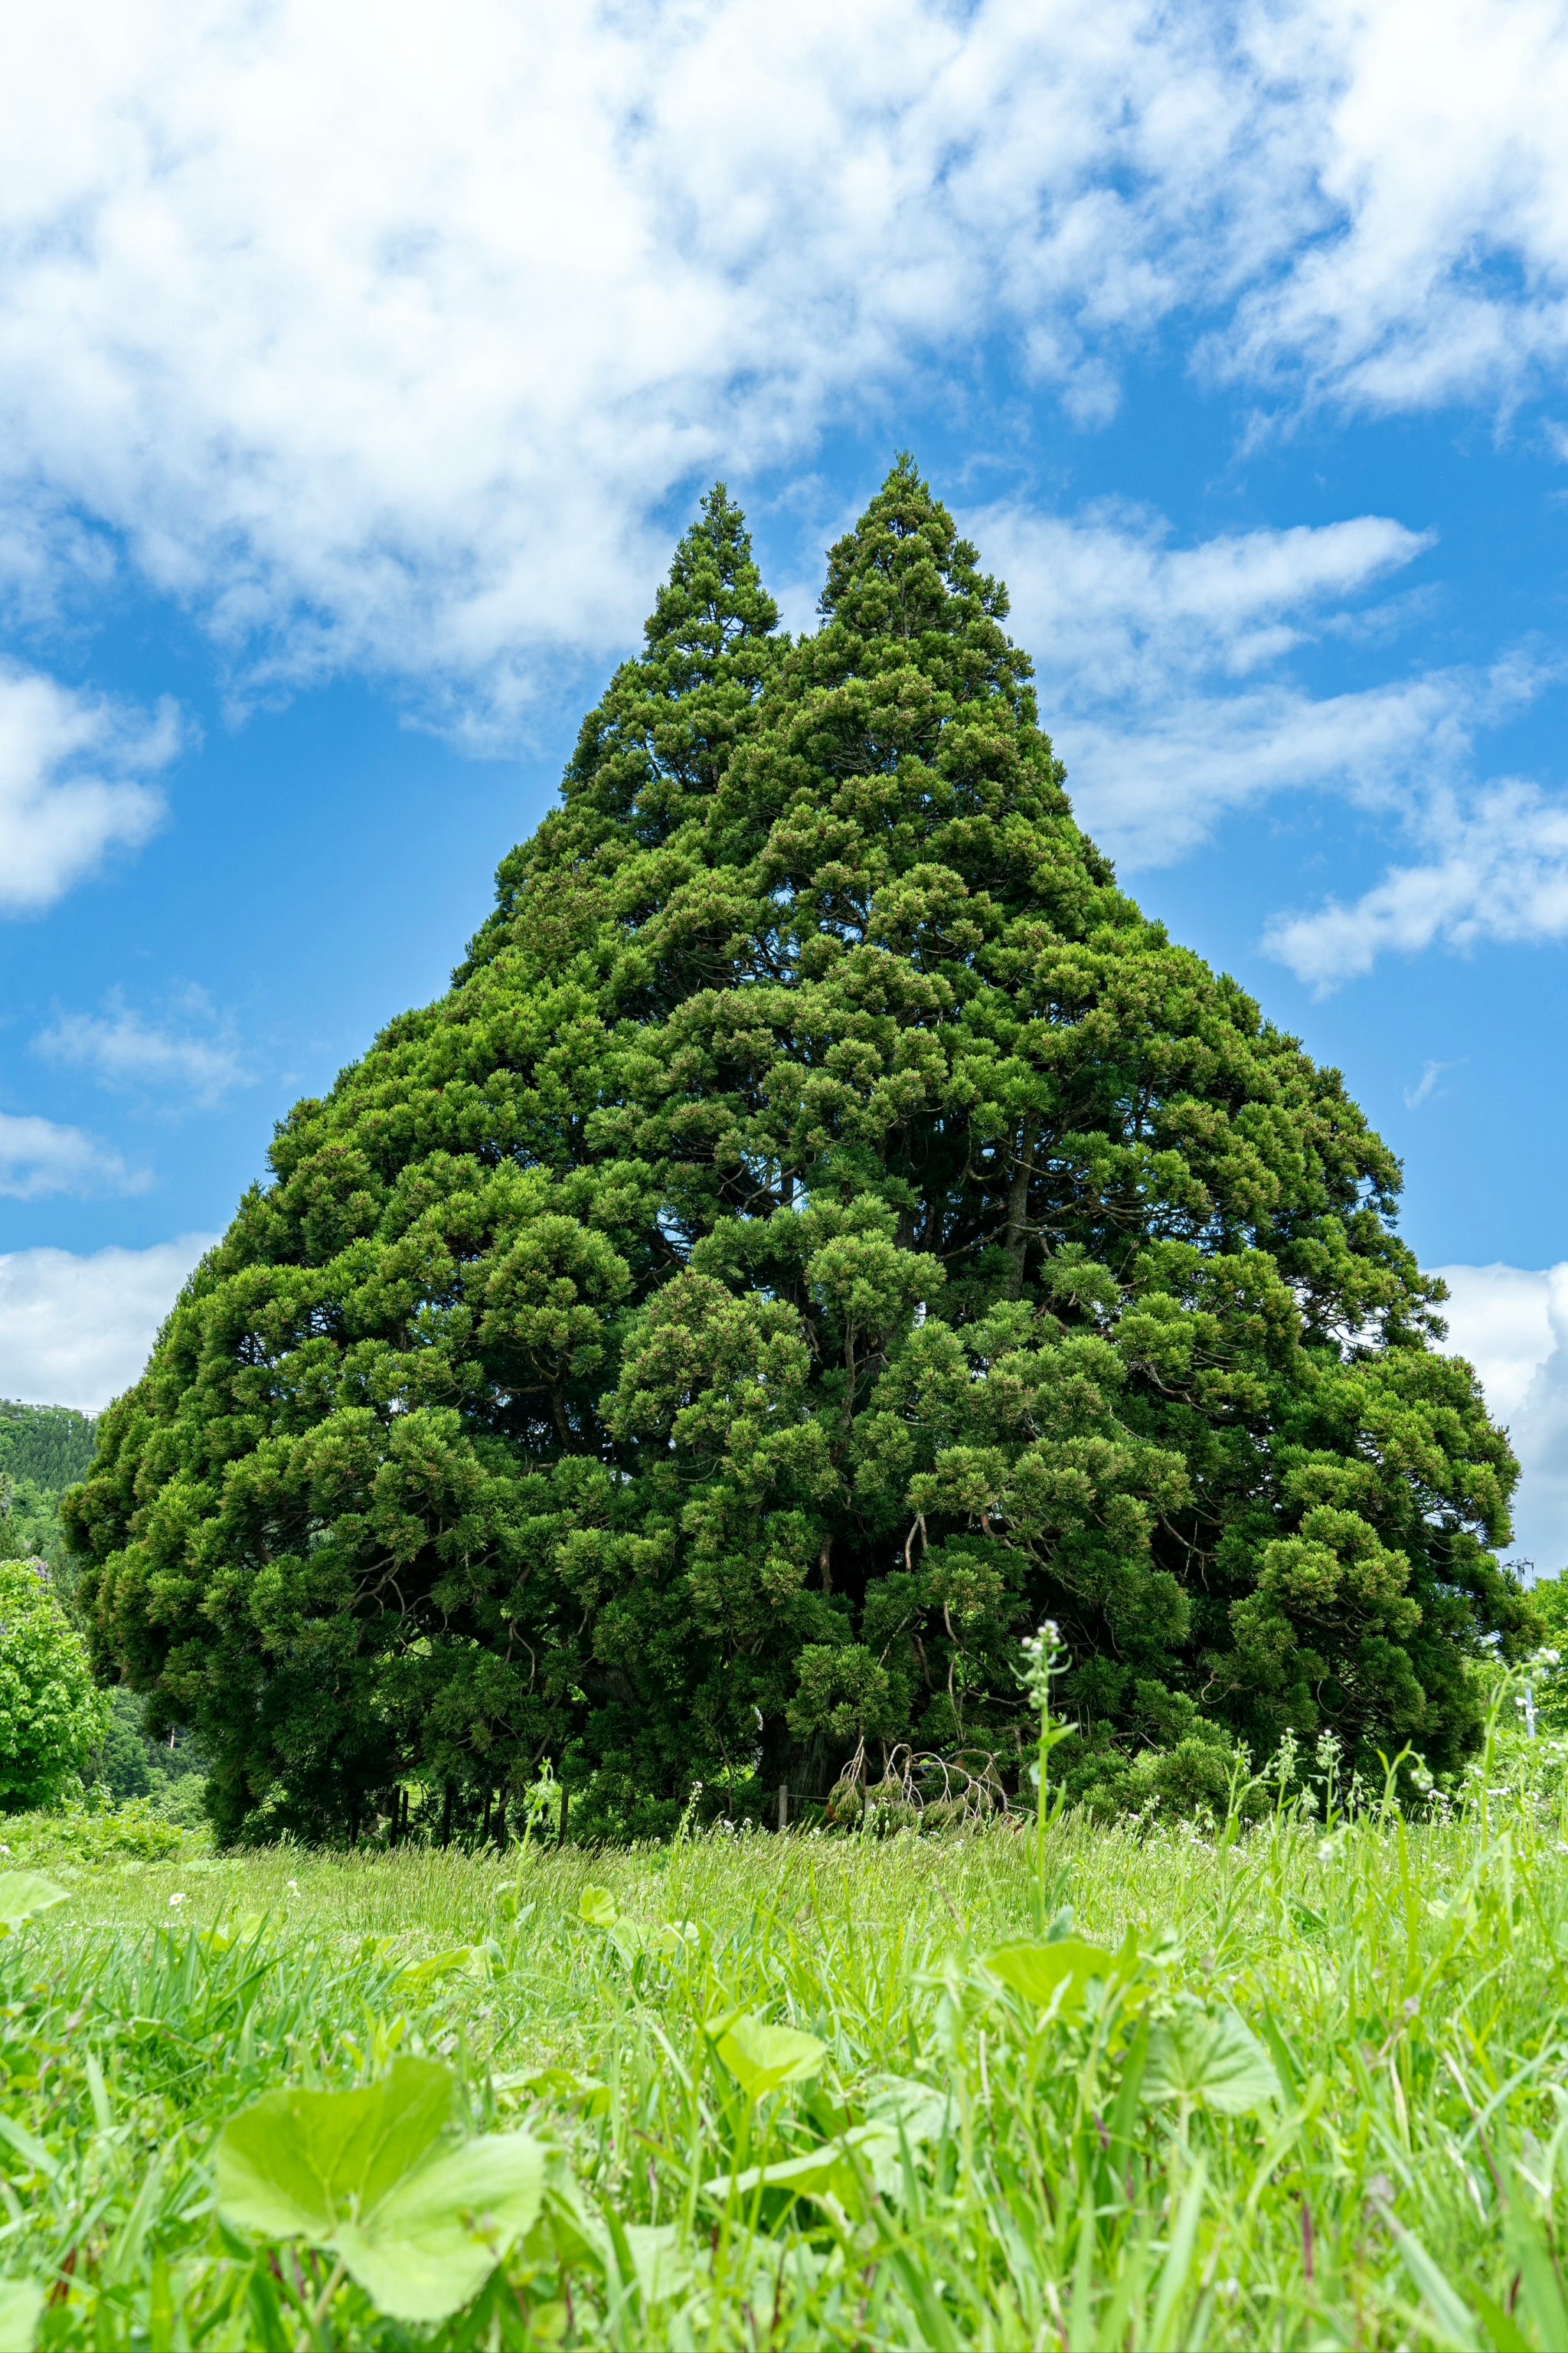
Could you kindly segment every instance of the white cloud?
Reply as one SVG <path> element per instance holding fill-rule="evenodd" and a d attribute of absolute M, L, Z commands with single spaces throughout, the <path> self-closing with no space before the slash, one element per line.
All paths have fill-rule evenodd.
<path fill-rule="evenodd" d="M 1321 527 L 1263 530 L 1175 547 L 1161 517 L 1108 508 L 1065 519 L 1004 503 L 963 516 L 987 565 L 1008 580 L 1016 634 L 1034 656 L 1048 723 L 1068 763 L 1076 814 L 1110 851 L 1131 868 L 1159 864 L 1189 851 L 1225 813 L 1285 792 L 1323 788 L 1404 808 L 1413 792 L 1464 772 L 1477 731 L 1512 712 L 1538 688 L 1536 669 L 1512 659 L 1484 673 L 1440 670 L 1339 695 L 1312 695 L 1282 667 L 1299 647 L 1380 628 L 1385 614 L 1365 598 L 1432 543 L 1391 518 L 1363 516 Z"/>
<path fill-rule="evenodd" d="M 1459 1063 L 1429 1059 L 1424 1066 L 1421 1077 L 1415 1086 L 1404 1090 L 1403 1098 L 1407 1110 L 1414 1111 L 1439 1092 L 1439 1082 L 1449 1071 L 1460 1067 Z"/>
<path fill-rule="evenodd" d="M 1415 953 L 1438 943 L 1462 949 L 1482 939 L 1535 943 L 1568 936 L 1568 801 L 1528 782 L 1502 781 L 1465 797 L 1441 791 L 1418 806 L 1414 823 L 1430 853 L 1422 862 L 1392 868 L 1383 881 L 1350 905 L 1331 900 L 1317 912 L 1276 919 L 1266 934 L 1265 947 L 1321 992 L 1369 972 L 1383 953 Z"/>
<path fill-rule="evenodd" d="M 1494 1416 L 1507 1426 L 1522 1473 L 1514 1505 L 1514 1556 L 1532 1559 L 1538 1571 L 1552 1576 L 1568 1567 L 1568 1262 L 1542 1271 L 1519 1270 L 1503 1264 L 1438 1267 L 1453 1295 L 1444 1312 L 1449 1325 L 1448 1347 L 1474 1365 Z"/>
<path fill-rule="evenodd" d="M 34 1402 L 61 1404 L 96 1412 L 139 1377 L 161 1324 L 187 1274 L 217 1237 L 188 1234 L 145 1250 L 110 1248 L 82 1255 L 44 1247 L 0 1256 L 0 1395 Z"/>
<path fill-rule="evenodd" d="M 127 1193 L 142 1189 L 147 1180 L 85 1132 L 39 1117 L 0 1113 L 0 1197 L 27 1200 L 58 1194 Z"/>
<path fill-rule="evenodd" d="M 1214 364 L 1386 406 L 1468 391 L 1511 396 L 1566 345 L 1568 31 L 1552 0 L 1300 0 L 1288 8 L 1162 7 L 1153 0 L 711 0 L 520 10 L 498 0 L 434 13 L 405 1 L 147 0 L 132 11 L 62 0 L 12 25 L 0 100 L 0 417 L 19 548 L 41 509 L 106 528 L 149 579 L 189 602 L 256 676 L 354 663 L 418 681 L 480 723 L 512 711 L 552 648 L 605 649 L 634 630 L 668 537 L 660 503 L 696 474 L 796 461 L 832 417 L 886 414 L 998 332 L 1087 419 L 1113 407 L 1121 362 L 1165 317 L 1212 323 Z"/>
<path fill-rule="evenodd" d="M 234 1087 L 249 1082 L 231 1023 L 217 1018 L 204 991 L 185 990 L 174 1011 L 185 1027 L 151 1025 L 116 992 L 111 992 L 100 1014 L 63 1014 L 34 1040 L 35 1050 L 51 1060 L 89 1071 L 110 1089 L 180 1093 L 202 1107 L 213 1104 Z"/>
<path fill-rule="evenodd" d="M 165 702 L 152 716 L 113 701 L 77 691 L 40 674 L 0 664 L 0 913 L 45 908 L 97 866 L 109 849 L 139 847 L 160 823 L 164 807 L 160 793 L 143 779 L 167 765 L 180 746 L 181 730 L 174 706 Z"/>
<path fill-rule="evenodd" d="M 1238 374 L 1286 369 L 1321 390 L 1396 412 L 1459 398 L 1515 396 L 1543 371 L 1560 378 L 1568 342 L 1568 21 L 1556 0 L 1299 0 L 1288 8 L 1258 8 L 1250 18 L 1252 67 L 1297 113 L 1295 133 L 1278 122 L 1303 192 L 1286 269 L 1248 287 L 1225 341 L 1224 361 Z M 1275 186 L 1290 184 L 1282 155 Z M 1310 231 L 1314 203 L 1322 233 Z"/>
<path fill-rule="evenodd" d="M 1320 631 L 1323 616 L 1407 564 L 1434 543 L 1388 517 L 1364 516 L 1330 524 L 1224 535 L 1191 547 L 1171 546 L 1164 519 L 1109 505 L 1073 519 L 1040 514 L 1009 501 L 964 515 L 964 527 L 978 542 L 984 565 L 1005 576 L 1012 597 L 1015 626 L 1042 668 L 1066 683 L 1092 673 L 1096 691 L 1105 699 L 1164 700 L 1173 685 L 1207 673 L 1243 680 Z"/>

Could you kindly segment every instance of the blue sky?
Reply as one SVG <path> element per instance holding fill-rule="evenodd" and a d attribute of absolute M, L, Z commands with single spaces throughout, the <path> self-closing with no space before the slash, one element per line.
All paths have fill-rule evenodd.
<path fill-rule="evenodd" d="M 580 712 L 636 636 L 673 539 L 714 476 L 741 496 L 787 617 L 809 626 L 825 550 L 907 445 L 1005 578 L 1081 816 L 1139 897 L 1345 1076 L 1406 1165 L 1406 1235 L 1454 1284 L 1453 1324 L 1526 1461 L 1518 1553 L 1553 1571 L 1568 1557 L 1568 1044 L 1561 1014 L 1568 972 L 1568 10 L 1527 0 L 1162 8 L 1131 0 L 588 6 L 554 16 L 478 0 L 457 19 L 401 5 L 67 5 L 29 12 L 0 105 L 0 1392 L 96 1406 L 130 1378 L 201 1240 L 221 1229 L 289 1100 L 321 1087 L 400 1007 L 437 993 L 487 904 L 495 861 L 547 808 Z"/>

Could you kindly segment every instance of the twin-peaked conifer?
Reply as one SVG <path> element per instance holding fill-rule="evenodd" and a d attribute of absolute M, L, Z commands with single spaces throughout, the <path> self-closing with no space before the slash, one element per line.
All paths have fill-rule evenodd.
<path fill-rule="evenodd" d="M 324 1100 L 297 1106 L 228 1235 L 191 1280 L 140 1383 L 107 1414 L 97 1467 L 68 1506 L 100 1662 L 152 1694 L 154 1720 L 189 1725 L 212 1761 L 219 1825 L 353 1831 L 409 1780 L 470 1810 L 554 1758 L 592 1824 L 655 1828 L 701 1778 L 745 1807 L 778 1780 L 822 1788 L 858 1746 L 1015 1750 L 1019 1635 L 1051 1615 L 1068 1644 L 1078 1787 L 1111 1792 L 1174 1754 L 1189 1779 L 1220 1744 L 1333 1729 L 1360 1757 L 1408 1742 L 1445 1767 L 1475 1736 L 1468 1657 L 1486 1635 L 1521 1636 L 1528 1611 L 1496 1559 L 1515 1467 L 1467 1367 L 1432 1346 L 1437 1291 L 1392 1230 L 1398 1169 L 1340 1083 L 1131 903 L 1074 821 L 996 584 L 905 460 L 831 558 L 817 633 L 781 638 L 738 513 L 719 490 L 680 546 L 646 638 L 584 726 L 559 809 L 501 868 L 498 902 L 445 999 L 395 1021 Z"/>

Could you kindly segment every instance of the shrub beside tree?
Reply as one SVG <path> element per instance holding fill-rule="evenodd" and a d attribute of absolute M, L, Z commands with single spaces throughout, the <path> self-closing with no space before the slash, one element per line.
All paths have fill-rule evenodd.
<path fill-rule="evenodd" d="M 60 1605 L 42 1561 L 0 1560 L 0 1810 L 14 1812 L 54 1805 L 71 1789 L 107 1731 L 110 1720 L 109 1698 L 94 1683 L 85 1644 Z"/>
<path fill-rule="evenodd" d="M 645 638 L 584 723 L 556 812 L 501 865 L 496 905 L 442 1000 L 396 1019 L 323 1100 L 296 1105 L 226 1237 L 192 1277 L 140 1382 L 105 1415 L 93 1472 L 65 1504 L 97 1659 L 148 1696 L 150 1728 L 193 1727 L 221 1827 L 351 1834 L 422 1788 L 432 1820 L 476 1820 L 554 1757 L 585 1828 L 658 1829 L 699 1778 L 750 1805 L 780 1781 L 812 1790 L 895 1749 L 1016 1752 L 1018 1637 L 1049 1615 L 1063 1631 L 1073 1787 L 1114 1792 L 1142 1752 L 1186 1759 L 1332 1729 L 1354 1760 L 1410 1742 L 1442 1769 L 1474 1742 L 1479 1712 L 1466 1662 L 1485 1636 L 1528 1643 L 1531 1609 L 1498 1559 L 1516 1468 L 1465 1364 L 1439 1353 L 1441 1292 L 1396 1236 L 1397 1166 L 1342 1084 L 1129 899 L 1072 814 L 997 585 L 906 460 L 829 559 L 819 630 L 789 642 L 721 489 L 681 543 Z"/>

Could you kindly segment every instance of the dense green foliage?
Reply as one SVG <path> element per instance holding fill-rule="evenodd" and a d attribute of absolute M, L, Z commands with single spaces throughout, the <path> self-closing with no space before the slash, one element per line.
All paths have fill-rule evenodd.
<path fill-rule="evenodd" d="M 205 1784 L 201 1765 L 188 1740 L 174 1733 L 163 1739 L 152 1740 L 145 1729 L 145 1702 L 122 1684 L 112 1687 L 107 1694 L 110 1706 L 108 1725 L 100 1745 L 83 1769 L 90 1799 L 121 1806 L 141 1799 L 152 1799 L 159 1810 L 192 1823 L 200 1820 Z"/>
<path fill-rule="evenodd" d="M 1448 1819 L 1330 1818 L 1289 1804 L 1247 1830 L 1054 1826 L 1047 1849 L 1057 1941 L 1037 1947 L 1031 1841 L 1000 1828 L 959 1840 L 721 1837 L 611 1854 L 315 1853 L 284 1847 L 233 1858 L 92 1859 L 54 1872 L 69 1896 L 0 1943 L 6 2275 L 50 2295 L 41 2344 L 108 2353 L 186 2344 L 291 2353 L 616 2348 L 1104 2348 L 1502 2353 L 1564 2345 L 1562 2191 L 1568 1887 L 1562 1745 L 1527 1759 L 1519 1742 Z M 403 2054 L 450 2053 L 468 2132 L 528 2135 L 550 2150 L 543 2210 L 468 2310 L 427 2336 L 397 2324 L 353 2273 L 333 2276 L 327 2229 L 277 2247 L 294 2217 L 234 2205 L 220 2151 L 229 2121 L 275 2105 L 386 2082 Z"/>
<path fill-rule="evenodd" d="M 38 1487 L 58 1492 L 83 1477 L 90 1467 L 96 1445 L 97 1419 L 68 1408 L 32 1405 L 0 1398 L 0 1474 L 35 1482 Z"/>
<path fill-rule="evenodd" d="M 1467 1657 L 1489 1633 L 1522 1640 L 1530 1612 L 1488 1548 L 1505 1538 L 1514 1465 L 1466 1366 L 1434 1350 L 1439 1298 L 1392 1229 L 1399 1171 L 1341 1084 L 1131 902 L 1074 821 L 997 586 L 905 461 L 829 560 L 819 631 L 787 643 L 721 491 L 682 543 L 646 638 L 584 723 L 559 809 L 501 867 L 498 904 L 443 1000 L 397 1019 L 323 1101 L 296 1106 L 227 1236 L 192 1278 L 140 1383 L 106 1415 L 93 1476 L 66 1504 L 99 1659 L 149 1695 L 153 1724 L 195 1726 L 222 1830 L 342 1831 L 417 1807 L 459 1823 L 554 1757 L 588 1826 L 668 1824 L 697 1777 L 743 1812 L 783 1780 L 806 1791 L 879 1773 L 891 1746 L 1018 1756 L 1017 1636 L 1049 1613 L 1068 1643 L 1074 1787 L 1113 1802 L 1223 1788 L 1230 1749 L 1330 1728 L 1363 1759 L 1407 1741 L 1449 1770 L 1477 1736 Z"/>
<path fill-rule="evenodd" d="M 103 1738 L 110 1717 L 108 1700 L 93 1684 L 85 1645 L 54 1594 L 42 1563 L 0 1560 L 0 1810 L 8 1811 L 50 1805 L 68 1790 Z"/>
<path fill-rule="evenodd" d="M 68 1609 L 73 1606 L 77 1567 L 67 1545 L 58 1512 L 61 1493 L 89 1470 L 96 1444 L 97 1421 L 72 1409 L 0 1400 L 0 1558 L 43 1558 Z"/>

